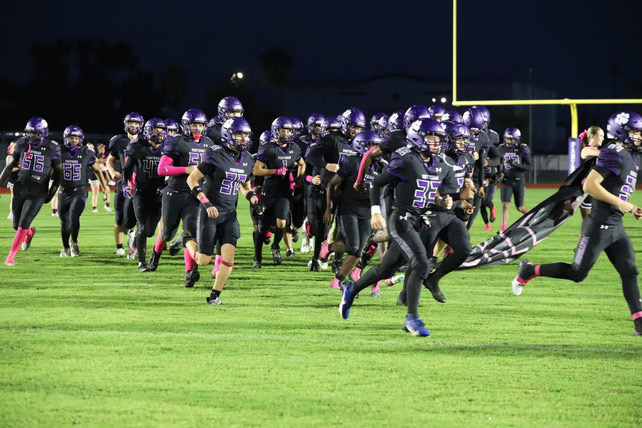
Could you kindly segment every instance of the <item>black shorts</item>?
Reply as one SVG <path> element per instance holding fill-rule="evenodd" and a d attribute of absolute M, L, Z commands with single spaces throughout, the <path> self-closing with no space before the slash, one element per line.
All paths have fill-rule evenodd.
<path fill-rule="evenodd" d="M 363 249 L 365 243 L 371 232 L 370 219 L 365 217 L 361 217 L 351 214 L 340 214 L 338 217 L 338 226 L 340 234 L 340 239 L 344 241 L 345 252 L 349 255 L 358 257 Z"/>
<path fill-rule="evenodd" d="M 286 197 L 273 194 L 263 195 L 262 205 L 264 209 L 263 217 L 259 227 L 262 232 L 266 232 L 272 226 L 276 226 L 276 219 L 289 220 L 290 203 L 289 199 Z"/>
<path fill-rule="evenodd" d="M 502 202 L 506 203 L 510 203 L 514 193 L 515 205 L 517 208 L 524 206 L 525 188 L 525 182 L 523 178 L 506 178 L 503 184 L 502 183 L 501 198 Z"/>
<path fill-rule="evenodd" d="M 132 200 L 126 197 L 123 193 L 122 189 L 122 185 L 119 185 L 115 198 L 116 225 L 124 227 L 122 228 L 127 229 L 132 229 L 136 224 L 136 217 L 134 208 Z"/>
<path fill-rule="evenodd" d="M 205 208 L 201 206 L 198 213 L 197 239 L 198 243 L 198 252 L 211 257 L 214 253 L 217 242 L 221 245 L 229 244 L 236 246 L 237 242 L 240 237 L 240 226 L 237 218 L 236 211 L 230 211 L 225 213 L 221 213 L 218 218 L 209 218 Z"/>
<path fill-rule="evenodd" d="M 162 237 L 165 242 L 171 241 L 175 235 L 181 220 L 183 221 L 183 227 L 184 231 L 188 232 L 192 238 L 196 238 L 197 228 L 197 220 L 200 204 L 198 200 L 193 196 L 191 192 L 181 192 L 165 189 L 162 194 L 162 212 L 163 230 Z"/>
<path fill-rule="evenodd" d="M 29 228 L 45 202 L 47 195 L 47 184 L 41 184 L 16 182 L 14 186 L 14 192 L 12 209 L 14 230 L 20 228 L 25 229 Z"/>

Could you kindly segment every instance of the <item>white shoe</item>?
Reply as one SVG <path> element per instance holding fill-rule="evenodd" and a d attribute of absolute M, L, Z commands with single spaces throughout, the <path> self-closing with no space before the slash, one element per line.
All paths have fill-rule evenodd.
<path fill-rule="evenodd" d="M 302 240 L 301 248 L 300 252 L 303 254 L 306 254 L 310 252 L 310 240 L 307 235 L 306 233 Z"/>
<path fill-rule="evenodd" d="M 512 289 L 515 296 L 519 296 L 522 294 L 524 287 L 518 280 L 518 276 L 516 276 L 512 282 Z"/>
<path fill-rule="evenodd" d="M 112 208 L 109 206 L 105 206 L 104 208 L 106 212 L 110 212 L 110 213 L 112 212 Z"/>
<path fill-rule="evenodd" d="M 116 252 L 116 255 L 119 256 L 123 256 L 125 255 L 125 251 L 124 248 L 118 248 Z"/>
<path fill-rule="evenodd" d="M 92 212 L 94 213 L 98 213 L 99 212 L 97 208 L 93 208 Z"/>
<path fill-rule="evenodd" d="M 80 256 L 78 245 L 77 243 L 73 242 L 71 242 L 70 245 L 70 249 L 71 257 L 76 257 Z"/>
<path fill-rule="evenodd" d="M 322 262 L 320 259 L 319 261 L 320 269 L 324 271 L 327 271 L 328 267 L 329 267 L 328 262 Z"/>
<path fill-rule="evenodd" d="M 13 216 L 12 212 L 10 212 L 7 218 L 7 219 L 12 220 L 13 220 Z"/>
<path fill-rule="evenodd" d="M 56 212 L 57 213 L 52 212 L 52 216 L 57 217 L 58 217 L 58 213 Z"/>
<path fill-rule="evenodd" d="M 60 254 L 60 256 L 61 258 L 70 257 L 70 249 L 66 248 L 68 249 L 63 248 Z"/>

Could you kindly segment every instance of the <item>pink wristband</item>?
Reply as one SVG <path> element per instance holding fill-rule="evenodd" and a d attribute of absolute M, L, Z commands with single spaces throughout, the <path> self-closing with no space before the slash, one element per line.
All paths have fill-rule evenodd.
<path fill-rule="evenodd" d="M 207 197 L 203 197 L 205 198 L 200 199 L 201 204 L 205 205 L 210 204 L 210 202 L 208 198 Z"/>
<path fill-rule="evenodd" d="M 306 180 L 308 183 L 312 183 L 313 179 L 313 176 L 308 176 L 307 175 Z"/>

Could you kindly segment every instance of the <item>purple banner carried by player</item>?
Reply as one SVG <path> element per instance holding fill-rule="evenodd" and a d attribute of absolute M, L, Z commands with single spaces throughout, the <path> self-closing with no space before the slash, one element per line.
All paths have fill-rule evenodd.
<path fill-rule="evenodd" d="M 513 262 L 539 244 L 572 217 L 584 198 L 582 183 L 594 165 L 594 161 L 584 162 L 584 163 L 565 179 L 564 183 L 557 192 L 539 204 L 514 223 L 504 232 L 497 235 L 474 248 L 468 257 L 458 269 L 467 269 L 479 267 L 506 264 Z"/>
<path fill-rule="evenodd" d="M 581 140 L 578 138 L 569 138 L 568 161 L 568 174 L 570 174 L 578 168 L 582 161 L 580 156 L 581 150 Z"/>

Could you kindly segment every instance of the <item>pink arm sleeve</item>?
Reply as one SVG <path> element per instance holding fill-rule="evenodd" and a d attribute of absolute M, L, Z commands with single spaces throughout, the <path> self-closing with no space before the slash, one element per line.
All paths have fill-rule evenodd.
<path fill-rule="evenodd" d="M 165 155 L 161 157 L 158 168 L 158 176 L 177 176 L 187 174 L 187 167 L 177 167 L 173 166 L 173 159 Z"/>
<path fill-rule="evenodd" d="M 372 147 L 374 148 L 369 149 L 364 155 L 360 164 L 360 166 L 358 176 L 356 180 L 356 183 L 363 183 L 365 175 L 367 168 L 367 163 L 369 155 L 375 150 L 376 150 L 376 147 Z"/>

